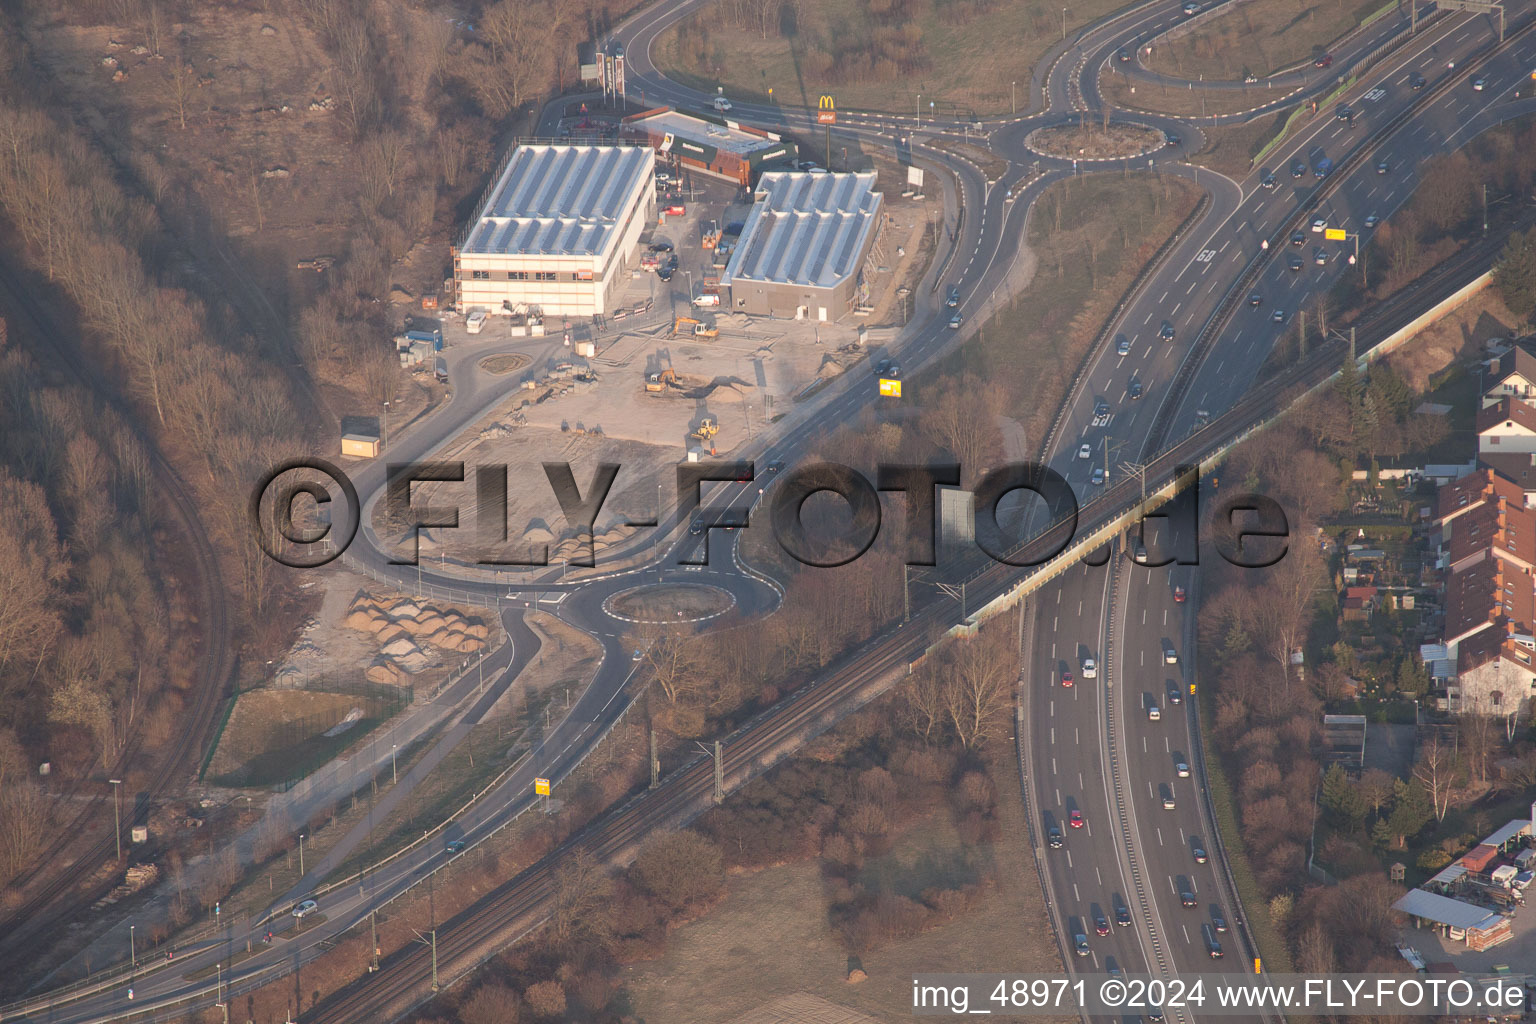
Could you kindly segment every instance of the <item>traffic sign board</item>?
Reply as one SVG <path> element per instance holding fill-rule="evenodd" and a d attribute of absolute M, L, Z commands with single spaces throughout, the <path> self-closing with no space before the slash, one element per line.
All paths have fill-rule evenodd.
<path fill-rule="evenodd" d="M 536 795 L 546 796 L 550 795 L 551 789 L 550 779 L 545 778 L 535 778 L 534 785 Z"/>
<path fill-rule="evenodd" d="M 1346 239 L 1348 233 L 1342 229 L 1329 228 L 1325 230 L 1325 239 L 1332 241 L 1341 241 Z"/>
<path fill-rule="evenodd" d="M 879 381 L 879 395 L 887 397 L 901 397 L 902 393 L 902 382 L 898 379 L 889 379 L 881 378 Z"/>

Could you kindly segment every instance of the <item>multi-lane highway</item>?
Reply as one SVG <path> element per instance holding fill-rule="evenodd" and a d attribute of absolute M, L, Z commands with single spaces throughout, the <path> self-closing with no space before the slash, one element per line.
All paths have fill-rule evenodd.
<path fill-rule="evenodd" d="M 1280 335 L 1350 267 L 1355 236 L 1370 237 L 1366 217 L 1388 218 L 1413 191 L 1422 162 L 1517 109 L 1507 95 L 1536 63 L 1536 44 L 1516 31 L 1525 12 L 1511 11 L 1513 42 L 1477 70 L 1482 90 L 1465 81 L 1467 63 L 1492 48 L 1497 26 L 1474 14 L 1443 14 L 1375 63 L 1340 100 L 1357 113 L 1352 123 L 1324 109 L 1240 181 L 1178 162 L 1182 145 L 1158 150 L 1156 168 L 1195 180 L 1212 198 L 1207 210 L 1129 300 L 1072 391 L 1044 454 L 1086 503 L 1109 489 L 1092 475 L 1107 470 L 1109 487 L 1195 427 L 1200 410 L 1219 417 L 1247 392 Z M 1138 566 L 1116 551 L 1105 566 L 1072 568 L 1029 598 L 1031 632 L 1023 671 L 1026 772 L 1049 900 L 1071 969 L 1145 971 L 1243 969 L 1248 947 L 1236 931 L 1213 926 L 1242 919 L 1225 885 L 1197 757 L 1188 612 L 1198 589 L 1190 568 Z M 847 116 L 839 128 L 880 146 L 902 140 L 921 159 L 950 173 L 962 214 L 942 283 L 959 285 L 968 307 L 1003 294 L 1034 197 L 1073 168 L 1025 149 L 1027 132 L 1098 103 L 1097 72 L 1120 48 L 1140 45 L 1180 20 L 1177 2 L 1153 0 L 1091 28 L 1051 54 L 1033 92 L 1044 109 L 983 124 L 989 146 L 1011 163 L 997 182 L 922 140 L 970 127 L 883 115 Z M 605 658 L 597 679 L 504 787 L 453 827 L 471 843 L 524 807 L 533 775 L 563 778 L 627 706 L 633 665 L 602 599 L 639 582 L 702 577 L 669 564 L 685 509 L 660 523 L 656 562 L 586 583 L 507 583 L 484 574 L 392 567 L 381 540 L 366 529 L 347 558 L 374 575 L 489 603 L 516 617 L 521 602 L 560 598 L 560 613 L 602 639 Z M 937 630 L 961 618 L 959 606 L 941 597 L 918 607 L 912 623 L 885 631 L 819 681 L 733 736 L 727 768 L 732 785 L 889 683 Z M 292 969 L 450 856 L 430 843 L 324 900 L 324 918 L 298 935 L 278 928 L 277 944 L 232 969 L 237 991 Z M 709 772 L 701 764 L 599 824 L 589 840 L 606 853 L 627 850 L 645 829 L 685 819 L 706 803 Z M 480 385 L 470 368 L 494 347 L 461 350 L 454 399 L 393 448 L 395 462 L 428 457 L 501 398 Z M 697 104 L 700 97 L 660 76 L 648 58 L 655 36 L 703 0 L 653 6 L 619 29 L 630 60 L 631 88 L 651 101 Z M 548 886 L 543 864 L 467 915 L 453 940 L 464 955 L 480 940 L 538 920 Z M 209 982 L 186 979 L 250 937 L 232 932 L 226 941 L 189 953 L 176 969 L 137 979 L 134 1006 L 212 1001 Z M 731 592 L 748 615 L 771 611 L 778 591 L 740 565 L 732 535 L 717 535 L 708 579 Z M 849 421 L 874 396 L 855 372 L 828 389 L 809 425 Z M 958 339 L 936 318 L 909 328 L 895 352 L 906 366 L 920 368 Z M 126 984 L 116 983 L 49 1014 L 56 1021 L 101 1020 L 127 1007 Z M 740 105 L 734 113 L 749 121 L 800 129 L 814 124 L 814 110 Z M 1357 35 L 1335 57 L 1339 72 L 1401 33 L 1395 22 Z M 415 984 L 423 955 L 416 950 L 385 966 L 392 1000 Z M 796 430 L 747 454 L 791 462 L 805 453 L 810 430 Z M 1020 573 L 993 566 L 972 590 L 971 606 L 1016 585 Z M 1199 146 L 1198 130 L 1175 119 L 1121 113 L 1118 117 L 1180 132 L 1187 147 Z M 1302 245 L 1289 245 L 1288 225 L 1320 193 L 1328 194 L 1304 224 Z M 385 485 L 377 465 L 356 477 L 366 507 Z M 1313 215 L 1352 236 L 1340 244 L 1310 230 Z M 344 1019 L 371 1005 L 365 985 L 347 996 Z M 735 503 L 756 499 L 757 482 L 724 487 Z M 1006 194 L 1036 165 L 1042 170 L 1010 203 Z M 1231 307 L 1238 284 L 1260 297 Z M 1320 78 L 1298 86 L 1309 93 L 1331 87 Z M 1368 141 L 1373 150 L 1366 159 L 1348 159 Z M 1212 963 L 1212 939 L 1227 955 Z M 1088 952 L 1073 952 L 1080 932 Z"/>

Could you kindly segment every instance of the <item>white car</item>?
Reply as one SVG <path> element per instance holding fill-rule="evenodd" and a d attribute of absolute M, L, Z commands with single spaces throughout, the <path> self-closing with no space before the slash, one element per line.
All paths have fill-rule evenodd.
<path fill-rule="evenodd" d="M 1186 778 L 1190 777 L 1190 769 L 1187 763 L 1180 762 L 1176 764 L 1176 773 L 1179 778 Z"/>
<path fill-rule="evenodd" d="M 296 918 L 302 918 L 318 910 L 318 905 L 316 901 L 312 900 L 304 900 L 293 909 L 292 916 Z"/>
<path fill-rule="evenodd" d="M 713 107 L 715 111 L 723 113 L 728 112 L 732 109 L 732 104 L 728 99 L 722 96 L 717 96 L 713 101 Z"/>
<path fill-rule="evenodd" d="M 1326 219 L 1321 217 L 1313 219 L 1311 226 L 1311 231 L 1315 233 L 1322 233 L 1326 227 Z"/>
<path fill-rule="evenodd" d="M 1149 721 L 1160 721 L 1160 708 L 1154 704 L 1147 707 L 1147 717 Z"/>
<path fill-rule="evenodd" d="M 1082 443 L 1078 451 L 1077 458 L 1080 460 L 1089 460 L 1092 456 L 1092 449 L 1090 444 Z"/>
<path fill-rule="evenodd" d="M 1097 675 L 1097 669 L 1095 660 L 1091 658 L 1085 658 L 1082 663 L 1082 674 L 1085 679 L 1094 679 Z"/>
<path fill-rule="evenodd" d="M 1379 222 L 1379 216 L 1372 214 L 1366 217 L 1364 221 L 1364 227 L 1368 229 L 1374 228 Z"/>

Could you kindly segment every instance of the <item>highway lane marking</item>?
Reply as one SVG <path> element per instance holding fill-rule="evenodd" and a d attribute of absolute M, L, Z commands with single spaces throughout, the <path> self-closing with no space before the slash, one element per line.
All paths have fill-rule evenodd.
<path fill-rule="evenodd" d="M 1162 834 L 1160 826 L 1155 829 L 1158 840 L 1159 846 L 1165 846 L 1166 844 Z"/>
<path fill-rule="evenodd" d="M 1175 304 L 1175 305 L 1170 313 L 1170 321 L 1173 316 L 1176 316 L 1178 311 L 1182 304 L 1181 302 Z"/>
<path fill-rule="evenodd" d="M 1080 891 L 1076 883 L 1074 881 L 1073 886 L 1074 899 L 1081 903 L 1081 898 Z"/>
<path fill-rule="evenodd" d="M 1051 745 L 1055 745 L 1056 741 L 1054 726 L 1052 726 L 1049 731 L 1049 741 Z"/>

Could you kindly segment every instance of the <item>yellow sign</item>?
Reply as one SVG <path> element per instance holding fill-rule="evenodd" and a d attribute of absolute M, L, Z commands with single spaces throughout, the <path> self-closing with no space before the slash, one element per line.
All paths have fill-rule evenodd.
<path fill-rule="evenodd" d="M 1193 682 L 1189 684 L 1189 693 L 1193 695 L 1196 691 L 1196 684 Z"/>
<path fill-rule="evenodd" d="M 1347 232 L 1342 229 L 1327 228 L 1324 233 L 1326 240 L 1335 241 L 1341 241 L 1345 240 L 1347 236 Z"/>
<path fill-rule="evenodd" d="M 836 123 L 835 105 L 834 98 L 829 95 L 822 95 L 819 99 L 817 120 L 818 124 L 831 125 Z"/>
<path fill-rule="evenodd" d="M 545 778 L 535 778 L 534 785 L 536 795 L 546 796 L 550 795 L 551 789 L 550 779 Z"/>
<path fill-rule="evenodd" d="M 1256 957 L 1254 960 L 1254 974 L 1257 974 L 1261 973 L 1261 959 Z"/>
<path fill-rule="evenodd" d="M 879 395 L 887 397 L 902 397 L 902 382 L 898 379 L 889 379 L 881 378 L 879 381 Z"/>

